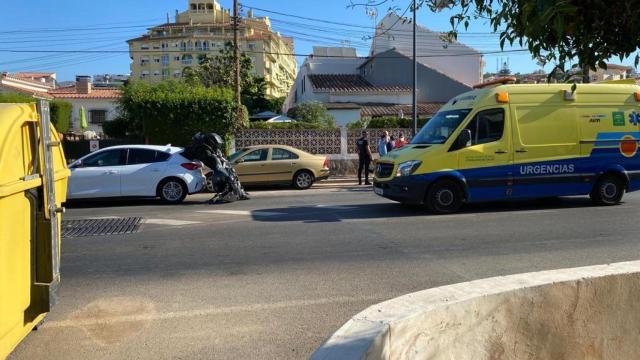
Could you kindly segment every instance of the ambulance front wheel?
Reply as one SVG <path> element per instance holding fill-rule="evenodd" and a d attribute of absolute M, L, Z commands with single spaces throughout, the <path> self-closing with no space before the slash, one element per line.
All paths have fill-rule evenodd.
<path fill-rule="evenodd" d="M 602 177 L 598 181 L 591 192 L 590 197 L 595 204 L 609 206 L 619 204 L 623 196 L 625 189 L 624 181 L 615 175 L 609 174 Z"/>
<path fill-rule="evenodd" d="M 425 203 L 430 212 L 441 214 L 445 214 L 457 212 L 461 207 L 463 203 L 463 192 L 460 186 L 455 181 L 447 179 L 443 179 L 438 181 L 430 187 L 426 195 Z"/>

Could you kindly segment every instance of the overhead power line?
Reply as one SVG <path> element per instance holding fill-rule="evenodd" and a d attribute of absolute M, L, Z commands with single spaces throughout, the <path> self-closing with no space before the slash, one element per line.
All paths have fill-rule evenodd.
<path fill-rule="evenodd" d="M 352 24 L 332 21 L 316 18 L 309 17 L 305 17 L 293 14 L 286 13 L 270 10 L 259 8 L 246 4 L 242 3 L 241 5 L 244 7 L 249 8 L 263 12 L 273 14 L 279 15 L 311 21 L 322 23 L 329 24 L 344 26 L 348 27 L 366 29 L 370 29 L 374 30 L 377 28 L 371 26 Z M 480 32 L 468 32 L 465 34 L 496 34 L 490 32 L 486 33 Z M 393 31 L 403 32 L 407 32 L 411 33 L 413 30 L 404 30 L 398 29 Z"/>
<path fill-rule="evenodd" d="M 119 53 L 126 54 L 131 53 L 156 54 L 160 52 L 165 53 L 185 53 L 184 51 L 178 50 L 157 51 L 155 50 L 88 50 L 90 51 L 82 50 L 24 50 L 0 49 L 0 52 L 13 53 L 79 53 L 114 54 Z M 419 55 L 418 57 L 426 58 L 431 57 L 447 57 L 468 56 L 492 54 L 505 53 L 511 53 L 529 51 L 528 49 L 513 49 L 511 50 L 480 51 L 476 52 L 458 53 Z M 261 54 L 267 54 L 287 56 L 293 56 L 327 58 L 360 58 L 365 59 L 369 57 L 338 55 L 332 55 L 314 56 L 310 54 L 273 52 L 248 50 L 243 50 L 244 53 Z M 401 58 L 405 56 L 374 56 L 380 58 Z M 205 51 L 193 50 L 192 53 L 205 53 Z"/>

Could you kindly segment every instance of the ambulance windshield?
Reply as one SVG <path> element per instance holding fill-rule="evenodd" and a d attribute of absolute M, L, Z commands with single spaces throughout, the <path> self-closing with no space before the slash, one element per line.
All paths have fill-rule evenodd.
<path fill-rule="evenodd" d="M 425 126 L 418 133 L 411 142 L 413 144 L 444 144 L 471 111 L 471 109 L 456 109 L 458 110 L 442 111 L 438 112 L 433 118 L 429 120 Z"/>

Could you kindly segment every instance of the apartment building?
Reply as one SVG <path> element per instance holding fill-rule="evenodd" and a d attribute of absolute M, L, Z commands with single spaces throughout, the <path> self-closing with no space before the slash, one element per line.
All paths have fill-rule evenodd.
<path fill-rule="evenodd" d="M 226 42 L 233 40 L 233 30 L 232 17 L 229 9 L 223 9 L 217 0 L 188 0 L 189 9 L 181 13 L 176 12 L 175 21 L 162 24 L 149 29 L 147 33 L 141 36 L 127 41 L 129 45 L 131 62 L 131 79 L 155 82 L 171 79 L 180 79 L 185 68 L 197 66 L 199 60 L 206 55 L 217 56 Z M 239 27 L 240 50 L 248 55 L 253 62 L 256 74 L 265 78 L 267 85 L 267 94 L 274 97 L 286 96 L 296 77 L 297 65 L 293 52 L 293 39 L 272 31 L 269 17 L 255 17 L 250 9 L 247 16 L 241 19 Z"/>

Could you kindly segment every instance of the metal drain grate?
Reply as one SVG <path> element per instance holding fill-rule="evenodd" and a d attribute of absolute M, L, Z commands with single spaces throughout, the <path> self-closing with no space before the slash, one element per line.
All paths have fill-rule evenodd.
<path fill-rule="evenodd" d="M 101 218 L 93 219 L 71 220 L 66 220 L 62 221 L 62 237 L 65 238 L 104 235 L 127 234 L 137 232 L 143 219 L 142 217 L 128 217 L 126 218 Z"/>

